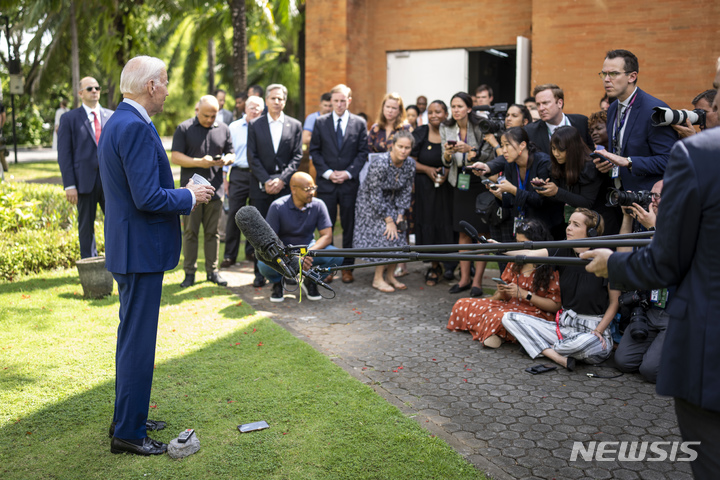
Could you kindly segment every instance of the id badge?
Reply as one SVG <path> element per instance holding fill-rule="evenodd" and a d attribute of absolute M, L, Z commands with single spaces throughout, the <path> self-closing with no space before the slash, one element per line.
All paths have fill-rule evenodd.
<path fill-rule="evenodd" d="M 665 289 L 655 290 L 651 290 L 651 302 L 656 304 L 660 308 L 665 308 L 666 303 L 668 295 L 668 291 L 664 288 Z"/>
<path fill-rule="evenodd" d="M 619 167 L 618 165 L 614 165 L 612 169 L 611 178 L 618 178 L 619 176 Z"/>
<path fill-rule="evenodd" d="M 513 233 L 515 236 L 518 226 L 523 222 L 524 218 L 524 215 L 520 215 L 514 218 L 513 227 Z"/>
<path fill-rule="evenodd" d="M 469 190 L 470 184 L 470 174 L 464 173 L 458 174 L 457 188 L 461 190 Z"/>

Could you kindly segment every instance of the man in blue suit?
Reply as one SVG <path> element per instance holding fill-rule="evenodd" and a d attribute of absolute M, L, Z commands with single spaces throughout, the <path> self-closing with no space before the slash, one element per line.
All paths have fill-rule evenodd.
<path fill-rule="evenodd" d="M 99 103 L 100 87 L 96 79 L 88 76 L 80 80 L 79 93 L 82 103 L 80 107 L 68 112 L 61 117 L 58 132 L 58 159 L 67 199 L 72 205 L 77 205 L 78 213 L 78 229 L 81 258 L 97 256 L 94 225 L 98 203 L 104 212 L 105 202 L 101 181 L 98 169 L 98 142 L 102 131 L 113 111 L 101 107 Z"/>
<path fill-rule="evenodd" d="M 609 138 L 609 149 L 595 151 L 608 160 L 598 159 L 594 160 L 598 170 L 604 173 L 610 172 L 616 180 L 616 187 L 621 187 L 627 191 L 651 190 L 652 186 L 663 177 L 671 148 L 678 139 L 677 133 L 670 127 L 653 127 L 650 120 L 655 106 L 669 107 L 666 103 L 648 94 L 637 87 L 639 64 L 636 56 L 627 50 L 612 50 L 607 53 L 600 76 L 608 96 L 617 99 L 610 105 L 607 116 L 607 130 Z"/>
<path fill-rule="evenodd" d="M 147 436 L 148 425 L 157 429 L 164 427 L 163 422 L 147 422 L 153 371 L 158 319 L 164 271 L 172 269 L 178 264 L 181 247 L 180 214 L 189 214 L 198 203 L 208 203 L 215 190 L 211 187 L 190 183 L 184 188 L 175 190 L 172 173 L 163 145 L 150 117 L 161 112 L 168 93 L 166 65 L 158 58 L 140 56 L 129 60 L 122 72 L 119 87 L 125 98 L 106 126 L 99 145 L 99 164 L 106 197 L 106 266 L 118 283 L 120 303 L 116 358 L 116 394 L 114 416 L 111 428 L 111 452 L 145 455 L 162 454 L 168 446 Z"/>
<path fill-rule="evenodd" d="M 580 257 L 594 259 L 586 268 L 597 275 L 609 277 L 613 287 L 626 290 L 647 289 L 677 285 L 676 294 L 666 310 L 670 317 L 657 382 L 657 394 L 675 396 L 676 413 L 683 440 L 700 443 L 691 447 L 698 452 L 698 458 L 690 464 L 696 479 L 715 479 L 720 470 L 720 323 L 717 319 L 720 303 L 717 293 L 720 288 L 720 258 L 717 254 L 717 244 L 720 237 L 720 208 L 717 201 L 720 196 L 720 127 L 707 130 L 677 143 L 672 150 L 668 163 L 657 220 L 657 232 L 650 245 L 632 253 L 615 253 L 606 249 L 591 250 Z M 720 107 L 720 97 L 716 97 L 713 106 L 715 113 Z M 720 86 L 720 68 L 714 83 Z"/>
<path fill-rule="evenodd" d="M 359 183 L 359 174 L 368 157 L 367 128 L 365 120 L 349 112 L 348 108 L 352 100 L 350 88 L 340 83 L 331 90 L 331 101 L 334 112 L 318 117 L 312 133 L 310 148 L 310 155 L 317 172 L 317 197 L 326 204 L 332 223 L 336 219 L 339 205 L 343 237 L 343 248 L 351 248 L 353 239 L 355 206 Z M 342 281 L 349 284 L 354 280 L 352 270 L 343 270 Z M 344 258 L 343 265 L 350 265 L 355 262 L 352 258 Z"/>

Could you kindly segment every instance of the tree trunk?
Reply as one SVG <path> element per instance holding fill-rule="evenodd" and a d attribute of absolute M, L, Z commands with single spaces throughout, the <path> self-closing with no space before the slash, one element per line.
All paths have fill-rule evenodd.
<path fill-rule="evenodd" d="M 79 51 L 77 27 L 77 23 L 75 1 L 70 1 L 70 17 L 71 39 L 71 72 L 72 80 L 73 102 L 73 108 L 77 108 L 79 105 L 79 96 L 78 92 L 80 83 L 79 60 Z"/>
<path fill-rule="evenodd" d="M 246 29 L 246 13 L 245 0 L 227 0 L 231 11 L 233 30 L 233 38 L 232 42 L 233 54 L 233 94 L 238 95 L 246 92 L 247 88 L 247 57 L 246 48 L 247 44 Z"/>
<path fill-rule="evenodd" d="M 305 16 L 305 4 L 303 3 L 299 8 L 299 14 L 302 15 L 302 25 L 298 35 L 298 50 L 297 54 L 300 71 L 300 98 L 298 99 L 299 111 L 299 118 L 305 118 L 305 93 L 306 89 L 305 72 L 306 49 L 305 47 L 306 33 L 305 29 L 306 25 Z"/>
<path fill-rule="evenodd" d="M 215 90 L 215 72 L 216 56 L 215 43 L 213 38 L 208 39 L 207 52 L 207 59 L 208 81 L 208 94 L 212 95 Z"/>

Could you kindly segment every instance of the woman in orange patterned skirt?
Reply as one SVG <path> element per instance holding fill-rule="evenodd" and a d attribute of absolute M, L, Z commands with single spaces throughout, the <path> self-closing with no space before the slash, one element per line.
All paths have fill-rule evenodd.
<path fill-rule="evenodd" d="M 555 312 L 560 308 L 561 302 L 557 271 L 550 265 L 537 265 L 531 264 L 517 265 L 509 262 L 501 277 L 507 285 L 498 284 L 498 289 L 492 297 L 483 299 L 467 298 L 460 299 L 455 303 L 447 327 L 451 331 L 469 330 L 475 340 L 479 340 L 486 347 L 497 348 L 505 341 L 515 341 L 514 337 L 507 332 L 500 321 L 506 312 L 519 312 L 553 321 Z M 529 241 L 547 241 L 552 240 L 549 230 L 538 220 L 525 220 L 520 223 L 516 230 L 518 242 Z"/>

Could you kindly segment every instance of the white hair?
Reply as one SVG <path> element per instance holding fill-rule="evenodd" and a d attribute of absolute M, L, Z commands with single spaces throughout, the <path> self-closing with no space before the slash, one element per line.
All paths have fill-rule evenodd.
<path fill-rule="evenodd" d="M 137 95 L 141 94 L 144 88 L 149 81 L 159 82 L 162 71 L 166 70 L 166 64 L 158 58 L 147 56 L 137 56 L 128 61 L 122 71 L 120 79 L 120 91 L 124 94 Z"/>
<path fill-rule="evenodd" d="M 249 103 L 253 103 L 257 104 L 260 108 L 264 108 L 264 101 L 261 97 L 252 95 L 254 96 L 249 96 L 246 100 L 246 104 Z"/>

